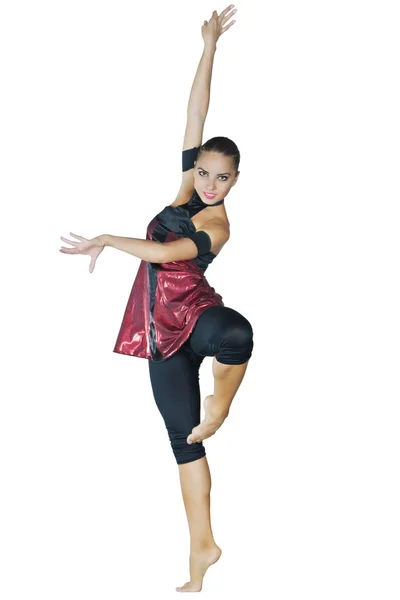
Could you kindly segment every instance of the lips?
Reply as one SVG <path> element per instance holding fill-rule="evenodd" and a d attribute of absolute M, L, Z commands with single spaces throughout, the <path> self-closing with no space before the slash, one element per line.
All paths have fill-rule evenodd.
<path fill-rule="evenodd" d="M 216 194 L 209 194 L 205 192 L 203 192 L 207 199 L 212 199 L 216 197 Z"/>

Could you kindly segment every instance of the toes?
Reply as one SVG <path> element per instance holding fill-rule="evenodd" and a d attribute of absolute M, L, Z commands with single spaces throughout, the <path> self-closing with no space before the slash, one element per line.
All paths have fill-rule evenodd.
<path fill-rule="evenodd" d="M 183 586 L 175 587 L 176 591 L 187 591 L 189 587 L 190 583 L 191 582 L 189 582 L 185 583 Z"/>
<path fill-rule="evenodd" d="M 195 591 L 193 592 L 200 591 L 201 591 L 201 585 L 196 584 L 189 582 L 188 582 L 182 586 L 174 588 L 177 590 L 175 591 L 181 591 L 185 592 L 190 591 L 188 592 Z"/>
<path fill-rule="evenodd" d="M 198 432 L 196 431 L 198 427 L 197 425 L 194 429 L 193 427 L 191 434 L 187 437 L 187 442 L 188 444 L 195 443 L 199 441 L 200 441 L 198 437 Z"/>

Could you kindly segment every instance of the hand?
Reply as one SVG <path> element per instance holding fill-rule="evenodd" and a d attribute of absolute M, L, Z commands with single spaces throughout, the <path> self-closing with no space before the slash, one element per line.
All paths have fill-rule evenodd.
<path fill-rule="evenodd" d="M 91 256 L 91 261 L 89 267 L 89 272 L 92 273 L 94 269 L 97 258 L 103 250 L 105 245 L 101 236 L 96 237 L 92 239 L 88 240 L 82 236 L 76 235 L 71 232 L 70 231 L 70 235 L 81 241 L 79 242 L 71 241 L 63 237 L 59 238 L 75 247 L 73 248 L 69 248 L 62 246 L 60 252 L 71 254 L 86 254 Z"/>
<path fill-rule="evenodd" d="M 220 36 L 236 22 L 232 20 L 229 24 L 224 27 L 225 23 L 231 18 L 236 11 L 236 9 L 232 10 L 228 16 L 230 10 L 235 5 L 229 5 L 218 17 L 217 11 L 214 10 L 211 18 L 209 22 L 206 21 L 205 20 L 201 30 L 203 39 L 206 44 L 208 43 L 215 44 Z"/>

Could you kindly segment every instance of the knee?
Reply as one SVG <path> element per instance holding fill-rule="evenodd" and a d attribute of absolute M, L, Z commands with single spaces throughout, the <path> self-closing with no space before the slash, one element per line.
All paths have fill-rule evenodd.
<path fill-rule="evenodd" d="M 222 341 L 216 355 L 218 361 L 225 364 L 242 364 L 248 361 L 251 357 L 254 345 L 253 334 L 253 329 L 249 321 L 239 313 L 237 318 L 225 328 Z"/>
<path fill-rule="evenodd" d="M 237 346 L 237 347 L 250 345 L 253 341 L 253 330 L 251 325 L 249 321 L 243 317 L 237 322 L 229 326 L 228 326 L 225 332 L 225 336 L 231 345 Z"/>
<path fill-rule="evenodd" d="M 247 362 L 251 356 L 254 344 L 253 341 L 253 330 L 249 321 L 237 311 L 229 307 L 223 306 L 212 306 L 207 309 L 199 318 L 190 339 L 191 348 L 199 355 L 204 356 L 216 356 L 218 361 L 227 364 L 241 364 Z"/>

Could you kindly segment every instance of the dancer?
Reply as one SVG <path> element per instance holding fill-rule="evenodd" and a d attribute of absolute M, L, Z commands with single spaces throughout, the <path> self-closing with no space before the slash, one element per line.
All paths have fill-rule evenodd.
<path fill-rule="evenodd" d="M 235 143 L 227 137 L 215 137 L 202 144 L 203 129 L 208 109 L 212 69 L 217 40 L 235 21 L 228 22 L 236 11 L 231 4 L 219 16 L 215 10 L 209 22 L 204 21 L 201 31 L 204 42 L 204 48 L 190 94 L 182 155 L 182 183 L 175 201 L 156 215 L 148 225 L 146 239 L 128 238 L 104 234 L 90 240 L 71 233 L 79 242 L 60 237 L 74 248 L 61 247 L 61 252 L 72 254 L 87 254 L 92 257 L 88 271 L 93 272 L 97 258 L 107 245 L 138 257 L 141 261 L 128 301 L 113 352 L 147 359 L 154 398 L 165 424 L 174 456 L 178 465 L 181 487 L 190 531 L 190 581 L 175 590 L 182 592 L 201 591 L 205 570 L 219 559 L 222 551 L 214 540 L 210 519 L 210 500 L 211 478 L 203 441 L 216 433 L 228 415 L 232 401 L 244 377 L 253 348 L 253 331 L 250 322 L 238 312 L 224 305 L 222 298 L 208 283 L 203 273 L 219 253 L 230 237 L 229 224 L 224 202 L 230 190 L 238 181 L 240 153 Z M 200 424 L 199 367 L 206 356 L 213 356 L 214 393 L 204 399 L 205 417 Z"/>

